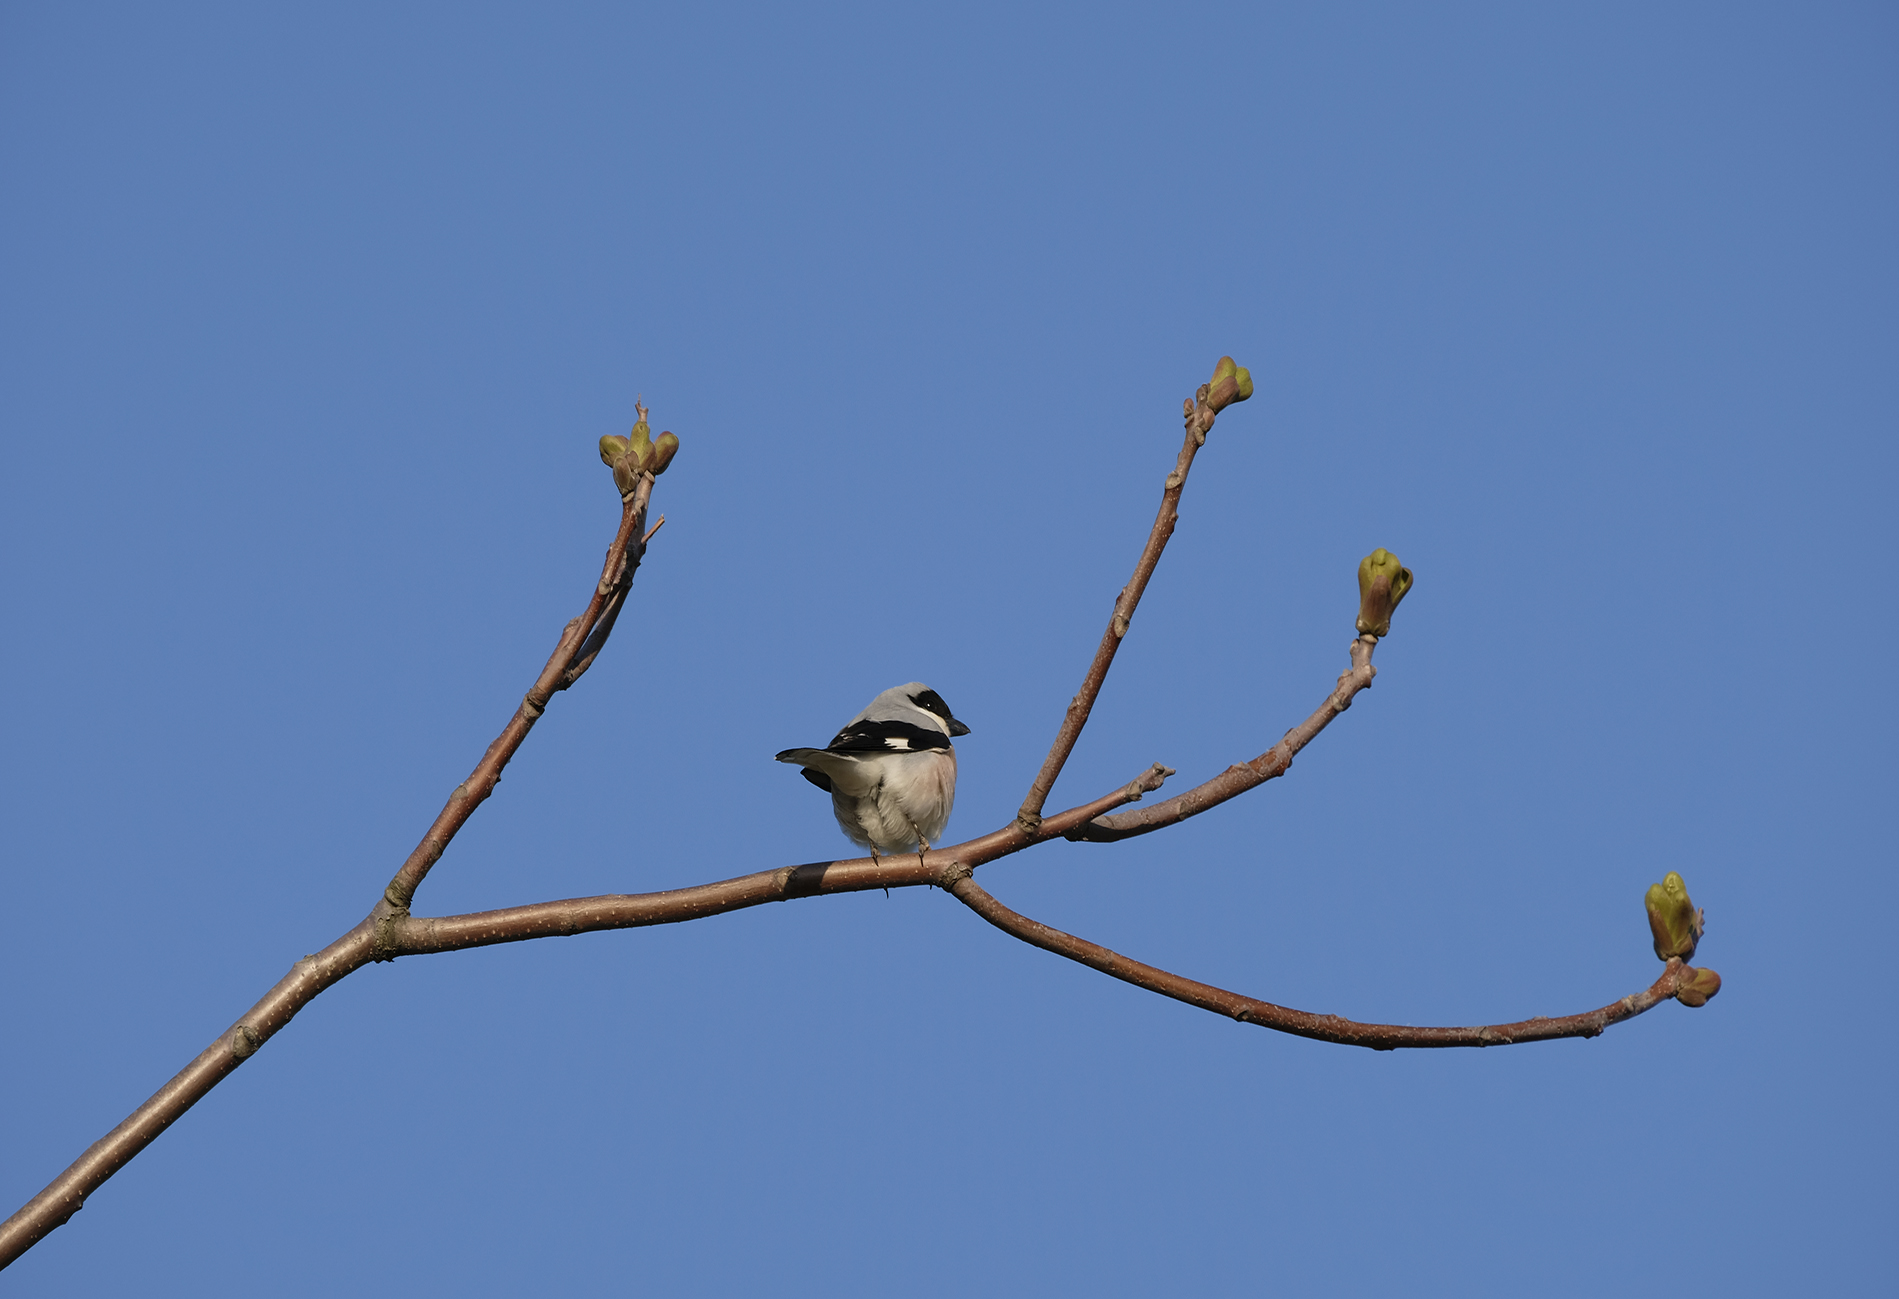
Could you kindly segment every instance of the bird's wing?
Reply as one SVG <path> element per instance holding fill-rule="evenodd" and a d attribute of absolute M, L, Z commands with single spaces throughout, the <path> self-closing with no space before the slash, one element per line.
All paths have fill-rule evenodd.
<path fill-rule="evenodd" d="M 849 724 L 835 736 L 825 750 L 832 753 L 898 753 L 950 748 L 950 740 L 941 730 L 901 720 L 879 720 L 860 718 Z"/>

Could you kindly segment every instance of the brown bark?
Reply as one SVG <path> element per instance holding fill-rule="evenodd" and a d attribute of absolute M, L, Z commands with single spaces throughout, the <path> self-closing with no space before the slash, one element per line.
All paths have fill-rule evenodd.
<path fill-rule="evenodd" d="M 1651 987 L 1596 1010 L 1554 1018 L 1537 1017 L 1511 1023 L 1471 1027 L 1424 1027 L 1360 1022 L 1288 1008 L 1198 982 L 1142 963 L 1013 912 L 965 875 L 947 886 L 953 895 L 1005 933 L 1134 985 L 1234 1019 L 1302 1037 L 1381 1050 L 1404 1048 L 1479 1047 L 1571 1037 L 1596 1037 L 1608 1026 L 1642 1013 L 1674 996 L 1679 985 L 1693 973 L 1678 959 L 1671 960 Z"/>
<path fill-rule="evenodd" d="M 1265 753 L 1175 797 L 1137 811 L 1117 811 L 1159 788 L 1173 770 L 1156 764 L 1121 788 L 1051 817 L 1041 815 L 1046 799 L 1077 741 L 1175 522 L 1187 474 L 1218 409 L 1235 399 L 1230 377 L 1221 391 L 1204 386 L 1185 406 L 1186 436 L 1141 557 L 1077 694 L 1016 818 L 988 835 L 914 856 L 807 863 L 664 892 L 566 899 L 456 916 L 416 918 L 409 909 L 418 887 L 473 812 L 493 791 L 503 770 L 556 693 L 571 686 L 592 665 L 614 627 L 652 532 L 643 531 L 654 476 L 643 472 L 623 499 L 622 518 L 586 608 L 562 630 L 554 652 L 499 736 L 451 798 L 363 920 L 321 952 L 300 959 L 269 992 L 172 1079 L 0 1227 L 0 1268 L 11 1262 L 80 1208 L 87 1197 L 327 988 L 372 961 L 556 936 L 688 921 L 771 902 L 880 888 L 940 886 L 1005 933 L 1143 988 L 1249 1023 L 1319 1040 L 1381 1049 L 1497 1045 L 1596 1034 L 1686 989 L 1695 973 L 1675 958 L 1651 987 L 1595 1011 L 1488 1026 L 1442 1028 L 1363 1023 L 1282 1007 L 1151 967 L 1013 912 L 974 882 L 974 869 L 1057 837 L 1103 843 L 1162 829 L 1283 774 L 1295 755 L 1372 683 L 1375 637 L 1363 634 L 1350 646 L 1350 665 L 1318 709 Z"/>
<path fill-rule="evenodd" d="M 1306 721 L 1288 731 L 1279 743 L 1249 762 L 1229 767 L 1225 772 L 1175 797 L 1139 810 L 1096 818 L 1068 832 L 1066 837 L 1074 841 L 1111 842 L 1151 832 L 1182 821 L 1285 773 L 1295 755 L 1337 716 L 1348 708 L 1358 691 L 1369 688 L 1377 672 L 1370 662 L 1378 638 L 1363 634 L 1350 645 L 1351 666 L 1339 678 L 1333 693 Z"/>
<path fill-rule="evenodd" d="M 1107 628 L 1081 686 L 1069 704 L 1056 737 L 1019 811 L 1018 820 L 1026 830 L 1033 830 L 1055 782 L 1079 738 L 1148 583 L 1177 524 L 1179 502 L 1197 451 L 1203 446 L 1217 414 L 1208 401 L 1208 387 L 1203 385 L 1193 400 L 1184 403 L 1185 436 L 1174 470 L 1167 476 L 1160 507 L 1130 581 L 1119 593 Z"/>

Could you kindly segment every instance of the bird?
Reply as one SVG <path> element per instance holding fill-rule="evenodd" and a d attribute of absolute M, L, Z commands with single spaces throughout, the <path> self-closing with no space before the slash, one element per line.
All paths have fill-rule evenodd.
<path fill-rule="evenodd" d="M 800 765 L 803 777 L 832 796 L 834 816 L 846 836 L 878 858 L 880 853 L 918 852 L 920 858 L 946 827 L 953 805 L 958 764 L 951 739 L 971 733 L 938 693 L 919 681 L 885 689 L 839 731 L 824 749 L 796 748 L 776 753 L 776 761 Z"/>

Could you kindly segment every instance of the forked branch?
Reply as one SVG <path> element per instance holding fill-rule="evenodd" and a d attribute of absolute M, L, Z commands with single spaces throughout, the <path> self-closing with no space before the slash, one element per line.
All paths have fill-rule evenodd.
<path fill-rule="evenodd" d="M 645 518 L 655 481 L 652 473 L 642 473 L 622 497 L 622 516 L 595 589 L 582 613 L 566 624 L 547 663 L 496 740 L 492 742 L 470 776 L 451 792 L 448 802 L 386 888 L 383 900 L 397 912 L 407 912 L 418 886 L 477 807 L 491 795 L 503 771 L 542 714 L 555 693 L 570 688 L 591 665 L 610 634 L 646 548 Z"/>
<path fill-rule="evenodd" d="M 1201 386 L 1194 398 L 1183 403 L 1185 434 L 1175 467 L 1165 480 L 1161 504 L 1131 578 L 1117 596 L 1110 621 L 1081 686 L 1067 708 L 1053 744 L 1017 815 L 1025 832 L 1033 832 L 1050 792 L 1081 734 L 1150 579 L 1177 524 L 1179 502 L 1197 451 L 1204 446 L 1219 410 L 1252 395 L 1251 374 L 1234 366 L 1231 358 L 1223 358 L 1212 382 Z"/>
<path fill-rule="evenodd" d="M 651 463 L 633 473 L 615 471 L 622 488 L 622 515 L 588 604 L 561 632 L 554 651 L 499 736 L 489 746 L 470 776 L 452 791 L 449 800 L 362 922 L 320 952 L 301 960 L 249 1012 L 0 1227 L 0 1269 L 82 1208 L 85 1199 L 261 1046 L 315 996 L 370 961 L 394 957 L 388 943 L 406 919 L 416 889 L 475 810 L 492 793 L 504 769 L 556 693 L 571 686 L 588 669 L 610 633 L 652 533 L 643 530 L 656 472 Z"/>
<path fill-rule="evenodd" d="M 1667 962 L 1662 977 L 1644 991 L 1584 1014 L 1478 1027 L 1434 1028 L 1362 1023 L 1278 1006 L 1146 965 L 1021 915 L 1000 903 L 972 879 L 976 868 L 1053 839 L 1110 842 L 1170 826 L 1283 774 L 1296 754 L 1373 682 L 1372 654 L 1412 576 L 1384 551 L 1375 551 L 1360 568 L 1361 613 L 1348 667 L 1320 707 L 1265 753 L 1173 798 L 1137 811 L 1118 811 L 1160 787 L 1173 771 L 1157 763 L 1123 787 L 1047 818 L 1041 811 L 1084 726 L 1175 523 L 1187 475 L 1219 411 L 1252 395 L 1251 377 L 1226 357 L 1185 408 L 1186 435 L 1146 545 L 1046 759 L 1015 819 L 987 835 L 920 855 L 805 863 L 681 889 L 561 900 L 456 916 L 416 917 L 409 912 L 416 889 L 482 801 L 556 693 L 573 685 L 595 660 L 615 626 L 651 533 L 644 525 L 655 476 L 668 466 L 680 442 L 670 432 L 651 439 L 642 406 L 631 438 L 603 437 L 600 450 L 623 494 L 620 523 L 586 608 L 563 629 L 552 655 L 499 736 L 451 798 L 362 922 L 315 955 L 302 958 L 267 994 L 177 1075 L 0 1227 L 0 1268 L 78 1211 L 87 1197 L 327 988 L 370 962 L 548 937 L 688 921 L 775 901 L 884 888 L 941 887 L 1005 933 L 1143 988 L 1245 1022 L 1319 1040 L 1381 1049 L 1494 1045 L 1596 1034 L 1671 997 L 1698 1006 L 1719 991 L 1719 976 L 1687 966 L 1704 923 L 1677 874 L 1651 889 L 1648 903 L 1656 954 Z"/>
<path fill-rule="evenodd" d="M 1351 666 L 1339 677 L 1336 688 L 1306 721 L 1288 731 L 1281 741 L 1255 759 L 1228 768 L 1225 772 L 1181 794 L 1139 810 L 1096 818 L 1068 832 L 1066 837 L 1072 841 L 1111 842 L 1151 832 L 1187 819 L 1285 773 L 1295 756 L 1338 715 L 1347 709 L 1358 692 L 1369 687 L 1377 672 L 1370 662 L 1378 638 L 1365 634 L 1352 642 L 1350 649 Z"/>

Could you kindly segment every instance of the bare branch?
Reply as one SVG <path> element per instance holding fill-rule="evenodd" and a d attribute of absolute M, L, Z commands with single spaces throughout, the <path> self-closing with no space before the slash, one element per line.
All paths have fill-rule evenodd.
<path fill-rule="evenodd" d="M 665 522 L 663 514 L 641 538 L 628 557 L 624 573 L 591 632 L 560 679 L 557 689 L 565 690 L 571 687 L 590 667 L 610 636 L 629 592 L 633 576 L 643 556 L 647 545 Z M 652 480 L 648 477 L 642 481 L 640 489 L 650 493 Z"/>
<path fill-rule="evenodd" d="M 1165 481 L 1162 503 L 1129 583 L 1120 591 L 1108 626 L 1079 690 L 1069 705 L 1054 742 L 1021 807 L 1018 820 L 1026 832 L 1033 832 L 1049 793 L 1078 740 L 1142 596 L 1177 523 L 1179 501 L 1192 463 L 1216 417 L 1216 407 L 1209 404 L 1209 385 L 1202 385 L 1194 400 L 1183 403 L 1186 433 L 1175 467 Z M 1230 402 L 1231 392 L 1222 393 Z"/>
<path fill-rule="evenodd" d="M 947 890 L 994 926 L 1016 938 L 1142 988 L 1239 1021 L 1322 1041 L 1380 1049 L 1494 1046 L 1569 1037 L 1594 1037 L 1611 1025 L 1640 1014 L 1671 997 L 1694 972 L 1678 958 L 1669 960 L 1662 975 L 1649 988 L 1593 1011 L 1556 1018 L 1537 1017 L 1513 1023 L 1473 1027 L 1421 1027 L 1366 1023 L 1291 1009 L 1214 987 L 1147 965 L 1014 912 L 966 876 L 953 882 Z"/>
<path fill-rule="evenodd" d="M 316 995 L 372 959 L 376 935 L 373 914 L 315 956 L 306 956 L 257 1003 L 178 1074 L 0 1226 L 0 1267 L 6 1266 L 83 1207 L 85 1199 L 235 1069 Z"/>
<path fill-rule="evenodd" d="M 453 790 L 448 802 L 384 891 L 384 901 L 397 912 L 407 912 L 419 885 L 476 808 L 492 793 L 503 771 L 556 692 L 570 687 L 591 665 L 610 634 L 645 549 L 644 521 L 654 482 L 653 474 L 642 472 L 632 491 L 623 496 L 623 516 L 604 563 L 601 577 L 583 613 L 565 626 L 551 657 L 500 735 L 492 742 L 470 776 Z"/>
<path fill-rule="evenodd" d="M 649 894 L 603 895 L 441 918 L 415 918 L 383 901 L 361 922 L 321 952 L 300 960 L 267 994 L 170 1081 L 0 1226 L 0 1268 L 78 1212 L 85 1199 L 291 1020 L 297 1012 L 334 983 L 374 961 L 560 935 L 681 922 L 770 902 L 835 893 L 927 885 L 944 886 L 977 866 L 1060 836 L 1066 831 L 1158 788 L 1171 771 L 1157 764 L 1126 785 L 1094 801 L 1050 817 L 1034 836 L 1023 836 L 1014 823 L 970 841 L 917 856 L 862 858 L 792 866 L 694 887 Z"/>
<path fill-rule="evenodd" d="M 1285 773 L 1297 753 L 1342 712 L 1349 708 L 1357 692 L 1369 687 L 1377 672 L 1370 662 L 1378 638 L 1363 634 L 1350 645 L 1351 664 L 1325 702 L 1304 722 L 1287 732 L 1280 742 L 1252 761 L 1230 767 L 1225 772 L 1179 795 L 1143 809 L 1095 819 L 1069 832 L 1066 837 L 1073 841 L 1112 842 L 1150 832 L 1189 818 Z"/>
<path fill-rule="evenodd" d="M 633 439 L 602 438 L 602 453 L 623 492 L 623 516 L 588 605 L 563 631 L 553 653 L 511 719 L 362 921 L 322 951 L 299 961 L 269 992 L 192 1062 L 0 1227 L 0 1268 L 76 1213 L 86 1198 L 328 987 L 372 962 L 545 937 L 688 921 L 773 901 L 882 888 L 942 887 L 1002 931 L 1138 986 L 1233 1018 L 1306 1037 L 1373 1048 L 1481 1046 L 1595 1034 L 1672 996 L 1699 1006 L 1720 990 L 1718 974 L 1690 969 L 1656 929 L 1656 952 L 1668 958 L 1663 976 L 1645 991 L 1586 1014 L 1473 1028 L 1423 1028 L 1362 1023 L 1280 1007 L 1150 967 L 1011 911 L 973 881 L 974 869 L 1054 838 L 1106 842 L 1149 832 L 1185 819 L 1285 772 L 1295 755 L 1372 683 L 1376 634 L 1363 634 L 1351 644 L 1351 664 L 1321 707 L 1265 754 L 1142 812 L 1116 812 L 1160 787 L 1174 771 L 1156 763 L 1124 787 L 1045 819 L 1041 809 L 1076 742 L 1175 524 L 1184 480 L 1217 412 L 1253 391 L 1249 374 L 1223 357 L 1212 381 L 1185 404 L 1186 436 L 1145 548 L 1079 691 L 1017 817 L 988 835 L 918 855 L 807 863 L 681 889 L 562 900 L 457 916 L 414 917 L 409 909 L 416 889 L 473 811 L 490 795 L 509 761 L 557 691 L 568 688 L 589 669 L 612 632 L 653 529 L 643 532 L 653 481 L 679 447 L 671 432 L 647 441 L 644 406 Z M 1368 585 L 1361 565 L 1361 627 L 1383 631 L 1411 576 L 1381 550 L 1369 558 L 1402 575 L 1403 587 Z"/>
<path fill-rule="evenodd" d="M 985 836 L 923 854 L 806 863 L 697 886 L 644 894 L 617 894 L 562 900 L 457 916 L 405 918 L 391 929 L 387 949 L 392 956 L 425 954 L 539 938 L 682 922 L 771 902 L 832 894 L 916 886 L 944 887 L 978 867 L 1063 835 L 1064 831 L 1158 788 L 1171 771 L 1157 764 L 1130 783 L 1094 801 L 1048 818 L 1035 837 L 1023 837 L 1013 822 Z"/>

